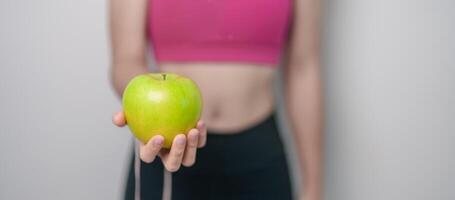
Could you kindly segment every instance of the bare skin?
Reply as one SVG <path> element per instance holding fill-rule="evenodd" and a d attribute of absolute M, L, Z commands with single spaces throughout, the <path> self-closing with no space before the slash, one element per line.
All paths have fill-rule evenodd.
<path fill-rule="evenodd" d="M 186 64 L 178 63 L 164 63 L 160 65 L 162 71 L 171 72 L 181 74 L 191 78 L 197 83 L 202 92 L 204 107 L 202 118 L 206 122 L 208 129 L 219 134 L 232 134 L 243 130 L 256 124 L 268 116 L 273 110 L 274 101 L 272 90 L 272 83 L 275 70 L 271 67 L 267 66 L 263 67 L 255 65 L 245 64 L 213 63 Z"/>
<path fill-rule="evenodd" d="M 160 71 L 166 71 L 185 75 L 191 78 L 198 84 L 202 91 L 204 103 L 203 121 L 199 122 L 197 127 L 189 132 L 186 136 L 182 134 L 175 138 L 170 151 L 161 149 L 162 145 L 162 136 L 155 136 L 146 144 L 141 144 L 140 153 L 142 161 L 151 162 L 159 155 L 162 159 L 165 167 L 170 171 L 177 171 L 181 165 L 190 166 L 196 161 L 196 149 L 205 146 L 207 128 L 221 134 L 231 134 L 253 125 L 265 118 L 274 110 L 274 102 L 272 90 L 272 81 L 275 70 L 270 66 L 240 63 L 159 63 Z M 294 133 L 299 155 L 300 166 L 304 176 L 301 200 L 322 200 L 322 131 L 323 124 L 319 53 L 320 23 L 321 0 L 294 0 L 293 6 L 294 10 L 291 38 L 286 50 L 284 70 L 284 88 L 291 127 Z M 146 61 L 146 52 L 147 42 L 145 33 L 147 0 L 135 0 L 131 1 L 115 0 L 110 0 L 110 10 L 112 45 L 112 79 L 114 88 L 120 96 L 129 80 L 137 74 L 149 73 Z M 119 126 L 124 126 L 126 122 L 122 111 L 113 115 L 113 123 Z"/>

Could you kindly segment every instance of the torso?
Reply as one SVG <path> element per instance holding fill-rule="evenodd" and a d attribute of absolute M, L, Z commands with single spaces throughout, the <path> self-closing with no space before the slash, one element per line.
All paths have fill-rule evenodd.
<path fill-rule="evenodd" d="M 268 117 L 274 111 L 273 80 L 286 40 L 292 11 L 291 0 L 263 0 L 245 1 L 241 0 L 199 1 L 169 0 L 151 0 L 149 3 L 147 23 L 148 27 L 147 31 L 153 50 L 156 61 L 160 67 L 160 71 L 171 72 L 187 76 L 195 81 L 201 89 L 204 103 L 202 119 L 206 122 L 209 132 L 223 134 L 233 134 L 254 126 Z"/>
<path fill-rule="evenodd" d="M 207 125 L 209 132 L 213 132 L 221 134 L 233 134 L 253 126 L 268 117 L 274 111 L 273 81 L 275 72 L 275 68 L 270 66 L 261 66 L 253 64 L 215 63 L 160 63 L 160 70 L 166 72 L 172 72 L 186 76 L 194 80 L 200 88 L 203 98 L 203 113 L 202 118 Z"/>

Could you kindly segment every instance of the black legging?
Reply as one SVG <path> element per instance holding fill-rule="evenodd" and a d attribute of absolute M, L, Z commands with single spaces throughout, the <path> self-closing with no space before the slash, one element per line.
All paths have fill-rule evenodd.
<path fill-rule="evenodd" d="M 275 117 L 272 115 L 261 123 L 240 133 L 230 135 L 208 134 L 206 147 L 198 150 L 196 164 L 191 167 L 183 167 L 178 171 L 172 174 L 172 200 L 223 200 L 227 199 L 240 200 L 292 200 L 291 188 L 287 164 L 281 141 L 275 122 Z M 162 200 L 163 168 L 161 160 L 157 159 L 152 164 L 141 163 L 141 200 Z M 125 196 L 125 200 L 134 200 L 134 162 L 131 162 Z"/>

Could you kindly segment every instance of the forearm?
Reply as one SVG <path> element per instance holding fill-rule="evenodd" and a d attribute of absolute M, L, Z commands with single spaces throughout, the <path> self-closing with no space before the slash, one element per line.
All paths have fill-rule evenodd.
<path fill-rule="evenodd" d="M 132 1 L 114 0 L 109 0 L 109 18 L 110 30 L 112 66 L 111 69 L 111 81 L 114 88 L 119 96 L 122 96 L 123 91 L 128 83 L 134 76 L 145 73 L 148 71 L 146 60 L 147 38 L 146 33 L 147 0 L 136 0 Z"/>
<path fill-rule="evenodd" d="M 291 124 L 291 129 L 295 136 L 295 140 L 297 144 L 300 167 L 303 174 L 302 180 L 304 185 L 305 193 L 310 191 L 314 194 L 321 194 L 322 170 L 323 120 L 323 104 L 321 86 L 319 62 L 305 64 L 305 66 L 295 67 L 300 69 L 294 72 L 286 74 L 286 97 L 289 117 Z"/>

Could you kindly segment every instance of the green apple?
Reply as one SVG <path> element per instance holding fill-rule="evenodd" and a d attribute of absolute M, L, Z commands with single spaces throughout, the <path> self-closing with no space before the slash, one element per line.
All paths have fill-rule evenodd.
<path fill-rule="evenodd" d="M 130 81 L 123 94 L 123 107 L 127 124 L 134 135 L 142 142 L 147 143 L 149 139 L 156 135 L 162 135 L 165 139 L 163 147 L 170 148 L 174 137 L 179 134 L 186 134 L 193 128 L 195 128 L 197 123 L 200 118 L 202 110 L 202 101 L 201 94 L 196 84 L 190 79 L 179 75 L 168 73 L 151 73 L 137 76 Z"/>

